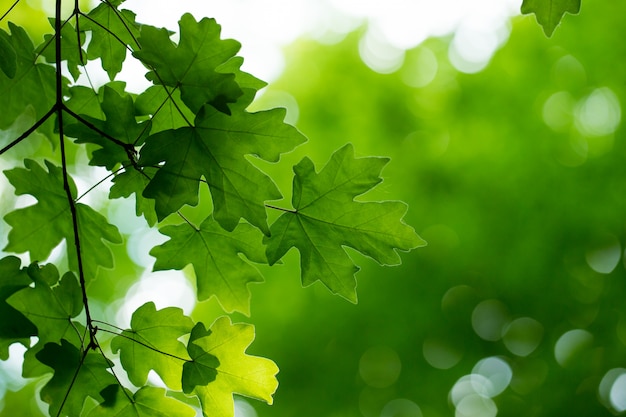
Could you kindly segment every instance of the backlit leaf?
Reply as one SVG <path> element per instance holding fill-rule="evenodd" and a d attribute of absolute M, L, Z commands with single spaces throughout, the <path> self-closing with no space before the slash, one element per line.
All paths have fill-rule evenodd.
<path fill-rule="evenodd" d="M 87 416 L 90 417 L 194 417 L 196 414 L 195 410 L 189 406 L 173 398 L 165 395 L 166 389 L 147 386 L 141 388 L 133 394 L 128 390 L 124 390 L 118 385 L 111 385 L 101 394 L 107 399 L 91 411 Z"/>
<path fill-rule="evenodd" d="M 565 13 L 577 14 L 579 12 L 581 4 L 581 0 L 524 0 L 521 7 L 521 13 L 526 14 L 535 13 L 537 22 L 542 26 L 546 36 L 550 37 L 560 22 Z"/>
<path fill-rule="evenodd" d="M 352 146 L 348 144 L 334 153 L 327 165 L 317 174 L 311 159 L 305 158 L 294 167 L 293 193 L 292 202 L 295 211 L 285 211 L 271 226 L 271 236 L 266 238 L 268 259 L 271 265 L 277 261 L 293 246 L 300 251 L 303 286 L 309 285 L 318 280 L 322 281 L 330 290 L 353 302 L 357 300 L 355 274 L 359 269 L 345 252 L 342 246 L 349 246 L 372 258 L 383 265 L 398 265 L 401 261 L 396 250 L 406 251 L 426 244 L 412 228 L 402 221 L 407 207 L 404 203 L 395 201 L 371 202 L 355 202 L 354 198 L 368 191 L 383 180 L 378 176 L 389 159 L 379 157 L 355 158 Z"/>

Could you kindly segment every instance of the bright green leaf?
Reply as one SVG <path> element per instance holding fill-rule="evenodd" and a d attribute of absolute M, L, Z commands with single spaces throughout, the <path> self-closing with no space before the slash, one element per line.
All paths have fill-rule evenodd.
<path fill-rule="evenodd" d="M 0 70 L 9 78 L 14 78 L 17 68 L 17 55 L 15 49 L 10 41 L 10 37 L 4 30 L 0 30 Z"/>
<path fill-rule="evenodd" d="M 132 383 L 137 386 L 142 386 L 146 383 L 149 371 L 154 370 L 168 387 L 175 390 L 181 390 L 182 367 L 184 362 L 189 359 L 185 346 L 177 339 L 191 331 L 193 323 L 189 317 L 185 316 L 180 308 L 170 307 L 157 311 L 154 302 L 148 302 L 137 309 L 133 314 L 131 321 L 131 329 L 125 330 L 111 341 L 111 347 L 114 352 L 120 352 L 120 360 Z"/>
<path fill-rule="evenodd" d="M 41 390 L 41 399 L 50 405 L 49 412 L 50 416 L 79 416 L 85 400 L 89 397 L 102 401 L 100 393 L 105 387 L 117 383 L 115 377 L 106 370 L 112 367 L 113 363 L 107 360 L 99 353 L 92 352 L 84 353 L 67 341 L 62 339 L 61 344 L 49 343 L 37 354 L 37 358 L 43 363 L 54 369 L 54 375 Z"/>
<path fill-rule="evenodd" d="M 197 358 L 203 354 L 209 354 L 218 358 L 219 362 L 216 379 L 205 386 L 195 386 L 194 393 L 199 397 L 204 415 L 214 417 L 233 417 L 234 413 L 233 393 L 250 397 L 272 404 L 273 400 L 272 396 L 278 386 L 278 382 L 275 376 L 278 372 L 278 368 L 274 362 L 265 358 L 247 355 L 245 351 L 255 338 L 253 325 L 240 323 L 232 324 L 230 318 L 225 316 L 217 319 L 207 331 L 201 323 L 197 324 L 189 339 L 189 350 L 190 356 Z M 188 381 L 193 385 L 193 381 Z"/>
<path fill-rule="evenodd" d="M 37 118 L 41 118 L 53 108 L 56 98 L 56 77 L 54 67 L 41 63 L 35 63 L 36 57 L 33 44 L 24 29 L 9 22 L 10 37 L 3 30 L 1 37 L 11 45 L 16 54 L 16 70 L 14 76 L 9 77 L 4 71 L 0 71 L 0 118 L 0 129 L 5 129 L 12 125 L 17 118 L 30 106 L 34 109 Z M 52 140 L 54 123 L 51 119 L 38 129 Z M 63 88 L 67 86 L 67 79 L 62 78 Z"/>
<path fill-rule="evenodd" d="M 170 240 L 152 249 L 150 254 L 156 258 L 154 270 L 183 269 L 188 263 L 193 265 L 197 281 L 197 294 L 200 301 L 215 295 L 226 312 L 239 311 L 249 316 L 250 293 L 246 285 L 251 282 L 262 282 L 263 278 L 258 270 L 238 255 L 243 254 L 252 261 L 260 263 L 267 263 L 262 242 L 263 235 L 257 229 L 246 223 L 242 223 L 231 232 L 226 232 L 210 215 L 200 226 L 199 231 L 185 223 L 179 225 L 162 227 L 159 231 L 163 234 L 169 236 Z"/>
<path fill-rule="evenodd" d="M 253 155 L 268 161 L 277 162 L 281 154 L 289 151 L 306 140 L 294 127 L 283 122 L 285 109 L 277 109 L 257 113 L 235 112 L 229 116 L 206 105 L 196 120 L 196 126 L 160 132 L 148 138 L 141 152 L 140 165 L 151 166 L 165 162 L 145 189 L 144 196 L 155 199 L 159 220 L 176 211 L 185 204 L 196 205 L 198 201 L 198 189 L 200 180 L 203 176 L 210 188 L 215 209 L 214 216 L 221 226 L 230 231 L 236 227 L 242 217 L 269 235 L 264 201 L 279 199 L 281 195 L 273 181 L 248 161 L 244 155 Z"/>
<path fill-rule="evenodd" d="M 180 32 L 180 41 L 177 46 L 170 39 L 170 32 L 165 29 L 158 29 L 148 26 L 142 27 L 139 41 L 141 48 L 132 54 L 153 70 L 147 74 L 147 78 L 155 83 L 171 87 L 180 88 L 182 101 L 196 114 L 207 102 L 221 111 L 228 113 L 227 103 L 234 103 L 242 93 L 236 82 L 234 75 L 217 72 L 216 68 L 226 62 L 238 52 L 240 44 L 233 40 L 220 40 L 221 27 L 212 19 L 204 18 L 197 22 L 191 14 L 184 14 L 179 22 Z"/>
<path fill-rule="evenodd" d="M 254 99 L 258 90 L 262 89 L 267 83 L 241 70 L 240 68 L 244 61 L 242 57 L 235 56 L 217 68 L 216 71 L 222 73 L 230 73 L 235 74 L 235 80 L 243 92 L 242 96 L 238 98 L 237 102 L 228 106 L 233 109 L 245 110 Z"/>
<path fill-rule="evenodd" d="M 407 251 L 425 244 L 412 228 L 401 221 L 408 207 L 404 203 L 395 201 L 371 202 L 355 202 L 354 198 L 368 191 L 382 181 L 379 175 L 389 159 L 377 157 L 355 158 L 352 146 L 348 144 L 334 153 L 327 165 L 317 174 L 311 159 L 305 158 L 294 167 L 293 193 L 292 202 L 295 211 L 285 211 L 271 227 L 271 236 L 266 238 L 268 259 L 271 265 L 279 260 L 292 246 L 299 250 L 301 258 L 302 282 L 306 287 L 319 279 L 332 291 L 356 303 L 356 282 L 354 275 L 359 269 L 345 252 L 342 246 L 349 246 L 372 258 L 383 265 L 398 265 L 401 261 L 396 250 Z"/>
<path fill-rule="evenodd" d="M 125 391 L 118 385 L 112 385 L 104 389 L 106 390 L 101 395 L 107 399 L 89 413 L 87 417 L 194 417 L 196 414 L 195 410 L 189 406 L 173 398 L 166 396 L 166 390 L 161 388 L 146 386 L 133 393 L 126 389 Z"/>
<path fill-rule="evenodd" d="M 165 89 L 160 86 L 152 86 L 139 95 L 136 101 L 136 106 L 138 114 L 145 115 L 151 115 L 151 128 L 150 133 L 154 134 L 161 131 L 183 127 L 190 126 L 195 117 L 189 108 L 184 104 L 180 98 L 180 90 L 177 89 L 168 93 Z"/>
<path fill-rule="evenodd" d="M 527 14 L 534 13 L 539 24 L 542 26 L 546 36 L 550 37 L 566 12 L 573 14 L 577 14 L 579 12 L 581 4 L 581 0 L 524 0 L 521 7 L 522 14 Z"/>
<path fill-rule="evenodd" d="M 108 1 L 102 3 L 88 13 L 87 17 L 81 20 L 81 29 L 91 31 L 92 35 L 87 51 L 89 59 L 100 59 L 103 67 L 111 80 L 120 72 L 127 53 L 127 45 L 134 49 L 138 47 L 136 40 L 139 35 L 139 26 L 135 20 L 135 14 L 128 10 L 116 10 L 115 6 L 119 5 L 121 1 L 112 2 Z"/>
<path fill-rule="evenodd" d="M 25 270 L 21 268 L 21 262 L 18 257 L 9 256 L 4 258 L 0 259 L 0 317 L 3 317 L 0 321 L 0 360 L 6 360 L 9 356 L 8 347 L 14 343 L 20 343 L 28 347 L 30 337 L 36 335 L 37 330 L 33 323 L 12 306 L 8 304 L 6 300 L 15 293 L 29 286 L 32 282 Z"/>
<path fill-rule="evenodd" d="M 187 349 L 191 359 L 183 365 L 182 387 L 184 394 L 191 394 L 196 386 L 203 387 L 216 379 L 217 375 L 217 369 L 220 364 L 219 359 L 196 345 L 189 343 Z M 190 340 L 191 341 L 210 335 L 212 332 L 206 329 L 203 323 L 197 323 L 192 330 Z"/>
<path fill-rule="evenodd" d="M 143 215 L 149 226 L 153 226 L 157 223 L 157 218 L 155 210 L 155 201 L 151 199 L 145 198 L 142 194 L 150 179 L 156 171 L 156 168 L 145 167 L 141 172 L 133 168 L 127 168 L 122 172 L 115 175 L 112 181 L 113 183 L 109 194 L 109 198 L 113 199 L 122 197 L 127 198 L 134 194 L 136 201 L 136 215 L 139 216 Z"/>
<path fill-rule="evenodd" d="M 4 219 L 12 228 L 8 236 L 9 241 L 5 249 L 18 253 L 29 252 L 32 260 L 46 260 L 51 252 L 63 239 L 67 240 L 70 256 L 70 266 L 74 271 L 78 271 L 76 253 L 74 249 L 74 234 L 68 201 L 63 186 L 62 169 L 45 160 L 48 171 L 34 161 L 26 159 L 24 163 L 26 168 L 15 168 L 4 172 L 14 188 L 17 195 L 30 194 L 39 200 L 36 204 L 10 212 Z M 86 205 L 78 203 L 76 206 L 84 272 L 87 280 L 95 278 L 98 266 L 109 268 L 113 267 L 113 258 L 110 250 L 102 240 L 121 244 L 121 237 L 116 227 L 108 223 L 105 217 Z M 72 194 L 76 196 L 76 188 L 72 182 L 70 186 Z"/>

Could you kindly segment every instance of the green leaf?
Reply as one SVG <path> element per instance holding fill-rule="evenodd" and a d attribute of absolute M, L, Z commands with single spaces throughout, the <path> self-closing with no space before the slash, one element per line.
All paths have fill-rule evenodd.
<path fill-rule="evenodd" d="M 197 281 L 197 297 L 202 301 L 215 295 L 226 312 L 238 311 L 250 315 L 250 293 L 246 285 L 251 282 L 262 282 L 263 278 L 257 269 L 241 258 L 239 254 L 245 255 L 247 259 L 259 263 L 267 263 L 262 242 L 263 235 L 257 229 L 246 223 L 241 223 L 231 232 L 226 232 L 210 215 L 201 225 L 198 230 L 186 223 L 173 226 L 166 226 L 159 229 L 162 234 L 169 236 L 170 240 L 159 246 L 154 247 L 149 253 L 156 258 L 154 270 L 183 269 L 188 263 L 193 265 Z"/>
<path fill-rule="evenodd" d="M 80 345 L 83 334 L 82 326 L 71 320 L 80 314 L 83 308 L 81 291 L 77 280 L 71 272 L 65 273 L 60 282 L 57 268 L 51 264 L 40 267 L 36 264 L 31 264 L 28 268 L 28 274 L 34 283 L 34 287 L 27 287 L 17 292 L 7 299 L 7 303 L 20 312 L 37 327 L 38 343 L 26 352 L 23 376 L 32 377 L 40 375 L 49 371 L 36 360 L 35 356 L 48 342 L 60 343 L 62 339 Z"/>
<path fill-rule="evenodd" d="M 11 42 L 8 34 L 4 30 L 0 30 L 0 68 L 8 78 L 12 78 L 15 76 L 17 68 L 17 55 L 15 50 Z"/>
<path fill-rule="evenodd" d="M 92 410 L 87 417 L 194 417 L 196 414 L 195 410 L 189 406 L 173 398 L 166 396 L 166 389 L 147 386 L 141 388 L 133 394 L 128 389 L 124 390 L 118 385 L 110 385 L 101 395 L 108 399 Z"/>
<path fill-rule="evenodd" d="M 15 168 L 4 172 L 15 189 L 16 195 L 31 194 L 38 200 L 36 204 L 10 212 L 4 219 L 12 228 L 8 236 L 8 243 L 4 250 L 20 253 L 29 252 L 32 260 L 46 260 L 53 249 L 65 238 L 68 243 L 70 268 L 78 272 L 77 260 L 74 243 L 74 234 L 71 215 L 67 198 L 63 186 L 62 169 L 45 160 L 48 171 L 34 161 L 27 159 L 23 161 L 26 168 Z M 76 209 L 84 272 L 87 280 L 95 278 L 98 266 L 109 268 L 113 267 L 113 258 L 110 250 L 102 240 L 106 240 L 112 243 L 121 243 L 121 237 L 116 227 L 108 223 L 105 217 L 86 205 L 78 203 Z M 76 195 L 75 185 L 70 181 L 71 195 Z"/>
<path fill-rule="evenodd" d="M 76 138 L 76 143 L 92 143 L 98 145 L 101 149 L 94 150 L 90 165 L 103 166 L 110 170 L 121 163 L 126 163 L 135 157 L 129 154 L 134 147 L 142 144 L 149 129 L 149 121 L 137 123 L 134 113 L 134 103 L 130 94 L 122 94 L 107 85 L 103 87 L 101 108 L 105 116 L 105 121 L 87 116 L 83 117 L 100 131 L 128 146 L 124 147 L 101 135 L 95 130 L 81 123 L 72 124 L 66 127 L 65 132 L 68 136 Z"/>
<path fill-rule="evenodd" d="M 62 61 L 66 62 L 69 71 L 75 81 L 78 79 L 81 73 L 78 67 L 86 64 L 87 60 L 87 54 L 83 51 L 82 46 L 85 40 L 85 36 L 84 32 L 77 32 L 73 25 L 68 21 L 63 24 L 61 30 L 61 53 Z M 56 63 L 55 40 L 55 35 L 48 34 L 44 36 L 44 42 L 37 48 L 37 52 L 41 54 L 49 63 Z M 55 19 L 51 18 L 49 21 L 52 27 L 55 28 Z"/>
<path fill-rule="evenodd" d="M 29 286 L 32 282 L 25 270 L 21 268 L 21 262 L 18 257 L 9 256 L 4 258 L 0 259 L 0 317 L 3 317 L 0 321 L 0 360 L 7 360 L 9 356 L 8 347 L 14 343 L 21 343 L 28 348 L 29 344 L 29 337 L 36 335 L 37 329 L 34 324 L 30 321 L 21 313 L 12 306 L 7 303 L 7 299 L 17 292 Z"/>
<path fill-rule="evenodd" d="M 278 368 L 274 362 L 265 358 L 247 355 L 245 351 L 255 338 L 253 325 L 240 323 L 232 324 L 230 318 L 225 316 L 217 319 L 212 325 L 208 332 L 200 322 L 195 326 L 190 337 L 188 346 L 190 357 L 198 358 L 205 354 L 212 355 L 219 358 L 216 379 L 205 386 L 196 385 L 193 391 L 200 400 L 204 415 L 214 417 L 233 417 L 234 413 L 233 393 L 250 397 L 272 404 L 273 400 L 272 396 L 278 386 L 278 382 L 275 376 L 278 372 Z M 183 379 L 189 384 L 188 388 L 196 383 L 193 372 L 196 368 L 186 367 Z M 192 376 L 186 373 L 192 371 Z"/>
<path fill-rule="evenodd" d="M 527 14 L 534 13 L 538 22 L 542 27 L 546 36 L 550 37 L 566 12 L 573 14 L 577 14 L 579 12 L 581 4 L 581 0 L 524 0 L 521 7 L 522 14 Z"/>
<path fill-rule="evenodd" d="M 108 1 L 102 3 L 88 13 L 86 18 L 81 19 L 81 28 L 92 32 L 92 37 L 87 49 L 89 59 L 100 59 L 103 67 L 111 80 L 120 72 L 127 53 L 127 45 L 136 50 L 138 46 L 136 39 L 139 35 L 139 26 L 135 20 L 136 14 L 128 10 L 118 10 L 114 7 L 120 5 L 121 1 L 112 2 Z"/>
<path fill-rule="evenodd" d="M 150 179 L 156 171 L 156 169 L 147 167 L 140 172 L 136 169 L 132 168 L 125 168 L 124 172 L 118 174 L 112 179 L 113 184 L 110 190 L 109 198 L 113 199 L 122 197 L 127 198 L 134 194 L 136 201 L 136 215 L 139 216 L 143 215 L 149 226 L 154 226 L 157 221 L 157 217 L 155 209 L 155 201 L 151 199 L 145 198 L 142 194 Z"/>
<path fill-rule="evenodd" d="M 175 390 L 181 390 L 182 367 L 184 362 L 189 359 L 184 344 L 176 339 L 191 332 L 194 323 L 189 317 L 185 316 L 180 308 L 170 307 L 157 311 L 154 302 L 148 302 L 137 309 L 133 314 L 131 321 L 131 329 L 125 330 L 111 341 L 112 352 L 120 352 L 120 360 L 132 383 L 137 386 L 142 386 L 146 383 L 149 371 L 154 369 L 168 387 Z"/>
<path fill-rule="evenodd" d="M 161 131 L 183 127 L 190 126 L 195 117 L 189 108 L 181 101 L 179 88 L 168 93 L 162 86 L 152 86 L 137 97 L 136 104 L 138 114 L 143 115 L 152 115 L 150 132 L 153 134 Z"/>
<path fill-rule="evenodd" d="M 54 67 L 41 63 L 35 63 L 36 55 L 33 44 L 24 29 L 9 22 L 8 25 L 11 31 L 10 37 L 3 30 L 0 37 L 10 44 L 16 54 L 16 69 L 14 75 L 10 77 L 3 71 L 0 72 L 0 119 L 0 129 L 5 129 L 12 125 L 17 118 L 30 106 L 34 109 L 37 118 L 41 118 L 51 110 L 55 103 L 56 97 L 56 77 Z M 52 140 L 54 123 L 52 118 L 38 129 Z M 63 88 L 67 85 L 68 79 L 62 78 Z"/>
<path fill-rule="evenodd" d="M 67 341 L 62 340 L 60 345 L 53 343 L 46 344 L 43 350 L 37 354 L 37 358 L 43 363 L 54 369 L 54 375 L 41 390 L 41 399 L 50 405 L 48 413 L 52 416 L 79 416 L 87 397 L 91 397 L 99 401 L 103 399 L 100 393 L 105 387 L 117 383 L 115 377 L 106 370 L 112 367 L 113 363 L 107 360 L 99 353 L 92 352 L 84 353 Z"/>
<path fill-rule="evenodd" d="M 299 250 L 301 258 L 302 282 L 305 287 L 320 279 L 331 291 L 353 302 L 357 302 L 355 273 L 359 270 L 344 250 L 343 246 L 349 246 L 372 258 L 382 265 L 399 265 L 401 260 L 396 250 L 407 251 L 426 244 L 402 219 L 408 207 L 404 203 L 395 201 L 371 202 L 355 202 L 354 198 L 368 191 L 382 181 L 379 175 L 389 159 L 377 157 L 355 158 L 352 146 L 348 144 L 334 153 L 326 166 L 317 174 L 312 160 L 305 158 L 294 167 L 293 193 L 292 202 L 295 211 L 286 211 L 271 225 L 271 236 L 266 238 L 268 259 L 271 265 L 280 259 L 293 246 Z"/>
<path fill-rule="evenodd" d="M 182 101 L 196 114 L 207 102 L 221 111 L 229 113 L 227 103 L 234 103 L 242 93 L 236 82 L 234 75 L 217 72 L 216 68 L 234 56 L 240 48 L 240 44 L 233 40 L 220 40 L 221 27 L 212 19 L 204 18 L 198 22 L 189 14 L 184 14 L 179 22 L 180 32 L 180 41 L 177 46 L 170 39 L 170 32 L 165 29 L 158 29 L 148 26 L 142 27 L 139 42 L 142 48 L 132 54 L 153 70 L 147 73 L 147 78 L 156 84 L 160 84 L 171 87 L 180 88 Z"/>
<path fill-rule="evenodd" d="M 187 347 L 191 360 L 183 365 L 182 385 L 183 393 L 190 395 L 197 386 L 203 387 L 215 380 L 217 376 L 217 372 L 220 362 L 218 358 L 190 342 Z M 192 330 L 190 340 L 191 341 L 210 335 L 212 332 L 206 329 L 203 323 L 197 323 Z"/>
<path fill-rule="evenodd" d="M 265 82 L 255 77 L 248 73 L 241 71 L 240 68 L 244 61 L 242 57 L 235 56 L 217 68 L 216 71 L 223 73 L 231 73 L 235 74 L 235 80 L 243 92 L 242 96 L 238 98 L 237 102 L 228 106 L 233 109 L 245 110 L 249 104 L 251 104 L 256 95 L 257 91 L 268 85 Z"/>
<path fill-rule="evenodd" d="M 264 201 L 279 199 L 281 195 L 273 181 L 248 161 L 244 155 L 253 155 L 270 162 L 277 162 L 281 154 L 290 151 L 306 140 L 294 127 L 283 122 L 285 109 L 277 109 L 256 113 L 236 112 L 229 116 L 206 105 L 196 120 L 196 126 L 160 132 L 149 137 L 141 151 L 140 165 L 151 166 L 165 162 L 145 189 L 144 196 L 156 199 L 156 209 L 159 220 L 176 211 L 185 204 L 196 205 L 198 201 L 198 190 L 200 179 L 204 177 L 211 191 L 215 211 L 214 216 L 220 225 L 231 232 L 243 217 L 269 235 Z"/>

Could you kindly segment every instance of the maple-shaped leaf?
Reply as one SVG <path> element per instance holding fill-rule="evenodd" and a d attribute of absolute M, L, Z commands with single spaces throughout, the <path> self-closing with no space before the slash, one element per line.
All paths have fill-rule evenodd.
<path fill-rule="evenodd" d="M 200 400 L 204 416 L 216 417 L 233 417 L 234 413 L 233 393 L 239 394 L 272 404 L 273 400 L 272 396 L 278 386 L 278 382 L 275 376 L 278 372 L 278 368 L 274 362 L 265 358 L 247 355 L 245 351 L 255 338 L 254 329 L 252 325 L 240 323 L 232 324 L 230 318 L 225 316 L 217 319 L 207 331 L 202 323 L 197 323 L 191 334 L 188 345 L 189 355 L 196 360 L 200 360 L 206 355 L 213 355 L 220 361 L 216 369 L 216 379 L 206 385 L 201 385 L 203 379 L 197 375 L 197 367 L 186 364 L 183 376 L 183 385 L 187 388 L 186 392 L 193 392 Z"/>
<path fill-rule="evenodd" d="M 90 411 L 86 417 L 193 417 L 197 414 L 194 409 L 186 404 L 171 397 L 166 396 L 166 389 L 144 386 L 134 393 L 117 385 L 110 385 L 101 393 L 105 401 Z"/>
<path fill-rule="evenodd" d="M 242 89 L 243 95 L 237 99 L 236 103 L 229 104 L 229 108 L 243 110 L 251 104 L 256 95 L 257 91 L 261 89 L 267 85 L 267 83 L 240 69 L 244 61 L 242 57 L 237 56 L 232 58 L 217 68 L 216 70 L 221 73 L 230 73 L 235 74 L 235 79 L 240 88 Z"/>
<path fill-rule="evenodd" d="M 184 14 L 179 22 L 180 38 L 178 45 L 171 41 L 169 31 L 148 26 L 142 26 L 139 41 L 141 49 L 132 53 L 152 70 L 145 76 L 156 84 L 162 84 L 166 86 L 180 88 L 182 101 L 196 114 L 207 102 L 219 110 L 229 113 L 227 103 L 234 103 L 242 93 L 235 80 L 235 75 L 217 72 L 216 68 L 230 59 L 239 51 L 240 45 L 237 41 L 220 39 L 221 28 L 214 19 L 204 18 L 197 22 L 191 14 Z"/>
<path fill-rule="evenodd" d="M 148 302 L 137 309 L 133 314 L 131 320 L 131 328 L 125 331 L 120 335 L 111 340 L 111 348 L 114 353 L 120 352 L 120 360 L 131 382 L 137 386 L 142 386 L 146 383 L 149 371 L 154 370 L 168 387 L 175 390 L 181 390 L 182 365 L 189 358 L 185 346 L 177 339 L 190 332 L 193 327 L 193 322 L 189 317 L 185 316 L 180 308 L 170 307 L 157 311 L 154 302 Z"/>
<path fill-rule="evenodd" d="M 51 252 L 65 238 L 67 242 L 71 270 L 78 271 L 77 260 L 74 242 L 74 233 L 72 219 L 66 194 L 63 187 L 62 169 L 45 160 L 47 171 L 34 160 L 24 159 L 25 168 L 15 168 L 3 172 L 14 187 L 16 195 L 31 194 L 38 200 L 36 204 L 15 210 L 5 215 L 5 220 L 12 228 L 8 235 L 8 243 L 4 250 L 20 253 L 29 252 L 32 260 L 46 260 Z M 77 203 L 76 208 L 84 272 L 87 280 L 95 278 L 98 266 L 109 268 L 113 267 L 113 258 L 110 250 L 102 240 L 106 240 L 112 243 L 121 243 L 122 239 L 116 227 L 108 223 L 105 217 L 86 205 Z M 72 195 L 76 195 L 76 188 L 70 178 Z"/>
<path fill-rule="evenodd" d="M 91 351 L 86 354 L 66 340 L 61 340 L 61 344 L 49 343 L 37 354 L 37 358 L 46 365 L 54 369 L 54 375 L 41 390 L 41 399 L 50 405 L 49 410 L 50 416 L 79 416 L 87 397 L 91 397 L 99 401 L 103 399 L 100 392 L 108 386 L 118 382 L 115 378 L 107 369 L 112 367 L 113 363 L 107 360 L 99 353 Z"/>
<path fill-rule="evenodd" d="M 264 202 L 281 198 L 281 194 L 272 180 L 248 161 L 245 155 L 253 155 L 270 162 L 278 161 L 281 153 L 289 152 L 307 139 L 293 127 L 283 122 L 285 109 L 275 109 L 256 113 L 238 112 L 228 115 L 206 105 L 195 120 L 195 127 L 185 127 L 174 130 L 163 131 L 149 137 L 141 151 L 140 165 L 152 166 L 165 162 L 143 192 L 145 197 L 156 199 L 156 209 L 159 220 L 176 211 L 185 204 L 196 205 L 198 201 L 198 189 L 200 180 L 203 176 L 210 189 L 214 206 L 214 217 L 225 229 L 232 231 L 243 217 L 268 235 L 267 217 Z"/>
<path fill-rule="evenodd" d="M 73 25 L 68 21 L 63 23 L 61 30 L 61 53 L 62 61 L 66 62 L 69 71 L 75 81 L 78 79 L 81 73 L 78 67 L 86 64 L 87 60 L 87 54 L 83 51 L 82 46 L 85 40 L 85 36 L 84 32 L 77 32 Z M 45 58 L 48 63 L 56 63 L 55 35 L 48 34 L 44 36 L 44 42 L 36 50 Z M 55 28 L 55 19 L 51 18 L 49 21 L 52 27 Z"/>
<path fill-rule="evenodd" d="M 136 39 L 139 35 L 139 25 L 135 20 L 135 14 L 128 10 L 117 10 L 114 6 L 120 5 L 120 1 L 115 2 L 105 1 L 90 11 L 81 21 L 81 30 L 91 31 L 91 39 L 87 49 L 88 59 L 101 59 L 102 67 L 113 81 L 116 74 L 120 72 L 127 53 L 127 46 L 134 49 L 138 48 Z"/>
<path fill-rule="evenodd" d="M 104 120 L 106 117 L 102 110 L 100 99 L 96 91 L 90 87 L 78 85 L 74 85 L 68 89 L 68 94 L 69 98 L 64 102 L 65 106 L 75 113 L 97 119 Z M 78 122 L 69 114 L 64 114 L 63 120 L 66 126 L 68 126 Z"/>
<path fill-rule="evenodd" d="M 522 14 L 526 14 L 535 13 L 537 21 L 542 27 L 546 36 L 550 37 L 566 12 L 573 14 L 577 14 L 579 12 L 581 4 L 581 0 L 523 0 L 521 7 Z"/>
<path fill-rule="evenodd" d="M 292 199 L 293 211 L 286 211 L 271 225 L 271 236 L 266 238 L 267 254 L 270 265 L 276 262 L 293 246 L 300 251 L 302 282 L 305 287 L 320 279 L 332 292 L 356 303 L 356 281 L 353 275 L 359 270 L 342 247 L 348 245 L 383 265 L 397 265 L 402 263 L 396 250 L 407 251 L 426 244 L 412 228 L 401 221 L 408 207 L 404 203 L 396 201 L 370 202 L 356 202 L 354 198 L 368 191 L 381 182 L 380 173 L 389 159 L 377 157 L 355 158 L 352 145 L 348 144 L 335 152 L 326 166 L 318 174 L 311 159 L 305 158 L 294 167 L 293 194 Z"/>
<path fill-rule="evenodd" d="M 12 256 L 8 256 L 0 260 L 0 318 L 0 360 L 7 360 L 9 356 L 8 348 L 11 344 L 19 342 L 28 347 L 30 337 L 36 335 L 37 329 L 33 323 L 26 318 L 23 314 L 7 303 L 7 299 L 17 292 L 29 286 L 32 282 L 25 270 L 21 268 L 21 262 L 19 258 Z"/>
<path fill-rule="evenodd" d="M 159 229 L 160 233 L 170 237 L 168 241 L 159 246 L 154 247 L 149 253 L 156 258 L 153 270 L 182 269 L 189 264 L 193 265 L 197 281 L 197 294 L 200 301 L 215 295 L 226 312 L 239 311 L 249 316 L 250 293 L 246 285 L 251 282 L 262 282 L 263 278 L 257 269 L 244 260 L 239 254 L 245 255 L 247 259 L 259 263 L 268 263 L 262 241 L 263 235 L 254 227 L 246 223 L 241 223 L 231 232 L 225 231 L 210 215 L 200 226 L 198 231 L 186 223 L 178 225 L 165 226 Z"/>
<path fill-rule="evenodd" d="M 76 138 L 76 143 L 93 143 L 102 148 L 94 151 L 89 165 L 103 166 L 110 170 L 119 164 L 126 162 L 134 158 L 128 151 L 142 144 L 145 136 L 149 130 L 148 122 L 137 122 L 134 113 L 134 103 L 130 94 L 122 95 L 114 89 L 106 85 L 103 88 L 101 107 L 106 120 L 101 120 L 87 116 L 83 117 L 95 127 L 97 131 L 81 123 L 76 123 L 65 127 L 65 135 Z M 98 131 L 106 133 L 109 137 L 102 136 Z M 114 143 L 110 138 L 116 139 L 119 143 Z M 128 147 L 124 147 L 120 144 L 129 145 Z"/>
<path fill-rule="evenodd" d="M 33 108 L 37 119 L 46 115 L 55 106 L 56 94 L 56 77 L 54 67 L 43 63 L 36 63 L 37 56 L 32 42 L 24 29 L 9 22 L 10 35 L 0 28 L 0 36 L 5 44 L 4 49 L 15 51 L 15 71 L 12 70 L 13 55 L 4 58 L 9 66 L 9 75 L 4 70 L 0 72 L 0 129 L 5 129 L 12 125 L 15 121 L 29 106 Z M 46 123 L 39 127 L 38 131 L 45 134 L 48 138 L 53 138 L 54 119 L 50 118 Z M 62 88 L 66 88 L 69 80 L 62 78 Z"/>
<path fill-rule="evenodd" d="M 142 194 L 145 188 L 156 171 L 156 168 L 144 167 L 141 172 L 133 168 L 127 168 L 122 172 L 117 174 L 112 180 L 113 184 L 110 190 L 109 198 L 113 199 L 122 197 L 127 198 L 134 194 L 136 201 L 136 215 L 139 216 L 143 215 L 150 227 L 157 223 L 157 216 L 155 210 L 155 201 L 151 199 L 145 198 Z"/>

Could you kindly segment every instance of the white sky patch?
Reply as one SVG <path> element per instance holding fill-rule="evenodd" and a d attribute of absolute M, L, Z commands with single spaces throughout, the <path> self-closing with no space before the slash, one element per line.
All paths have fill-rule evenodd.
<path fill-rule="evenodd" d="M 397 57 L 404 56 L 396 51 L 414 48 L 430 36 L 442 36 L 457 32 L 454 43 L 453 63 L 462 71 L 472 72 L 481 69 L 508 36 L 507 23 L 511 16 L 519 14 L 520 0 L 475 0 L 471 2 L 464 0 L 387 0 L 383 2 L 375 0 L 235 0 L 216 2 L 197 0 L 180 0 L 172 2 L 159 2 L 159 7 L 154 7 L 154 0 L 127 0 L 122 6 L 137 12 L 137 21 L 177 30 L 177 22 L 182 13 L 191 12 L 197 20 L 203 17 L 214 17 L 222 26 L 222 36 L 236 39 L 242 43 L 241 55 L 246 59 L 243 69 L 270 83 L 280 75 L 284 67 L 283 47 L 302 37 L 311 37 L 324 42 L 339 40 L 345 34 L 366 23 L 378 49 L 387 48 Z M 365 60 L 375 71 L 380 65 L 382 72 L 392 70 L 398 64 L 369 62 Z M 389 60 L 389 53 L 381 53 L 383 60 Z"/>

